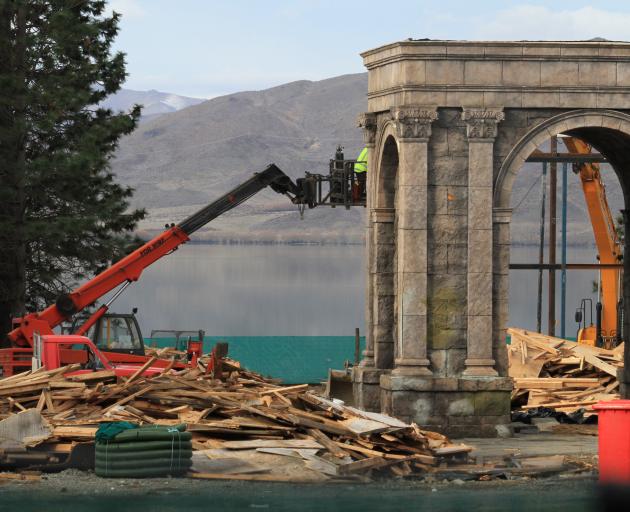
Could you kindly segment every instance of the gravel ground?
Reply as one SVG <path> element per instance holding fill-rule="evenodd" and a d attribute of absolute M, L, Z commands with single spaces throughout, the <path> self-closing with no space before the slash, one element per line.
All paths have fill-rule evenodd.
<path fill-rule="evenodd" d="M 433 476 L 422 480 L 406 480 L 394 479 L 367 484 L 329 483 L 315 482 L 306 484 L 203 480 L 183 478 L 121 479 L 103 479 L 90 472 L 68 470 L 61 473 L 44 475 L 39 481 L 0 481 L 0 511 L 6 510 L 60 512 L 87 510 L 91 512 L 121 512 L 132 510 L 167 512 L 176 511 L 219 510 L 223 512 L 240 510 L 335 511 L 351 512 L 428 510 L 432 512 L 465 510 L 506 511 L 568 510 L 572 512 L 627 509 L 630 497 L 624 497 L 625 505 L 620 507 L 603 508 L 605 500 L 615 496 L 610 492 L 602 493 L 597 489 L 595 473 L 564 473 L 554 477 L 535 479 L 520 477 L 510 480 L 473 481 L 451 480 L 438 481 Z M 566 436 L 537 435 L 503 440 L 465 440 L 475 447 L 474 457 L 491 460 L 500 460 L 507 454 L 530 456 L 554 453 L 565 454 L 575 461 L 581 461 L 596 467 L 596 439 L 580 436 Z M 242 451 L 239 455 L 251 463 L 269 469 L 271 474 L 304 478 L 317 475 L 303 466 L 302 462 L 285 457 L 255 452 L 248 457 Z"/>

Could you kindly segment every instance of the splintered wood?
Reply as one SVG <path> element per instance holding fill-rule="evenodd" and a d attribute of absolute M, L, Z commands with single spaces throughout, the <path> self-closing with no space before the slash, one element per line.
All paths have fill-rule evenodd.
<path fill-rule="evenodd" d="M 525 410 L 538 407 L 547 407 L 569 414 L 583 408 L 586 416 L 596 414 L 592 406 L 600 401 L 619 399 L 617 373 L 618 369 L 623 367 L 623 344 L 612 350 L 602 349 L 533 332 L 515 328 L 508 328 L 507 332 L 511 337 L 511 343 L 508 348 L 509 360 L 509 374 L 514 380 L 514 390 L 512 394 L 513 409 Z"/>
<path fill-rule="evenodd" d="M 306 457 L 310 468 L 319 468 L 324 478 L 363 478 L 367 475 L 377 474 L 405 476 L 430 472 L 452 460 L 466 458 L 470 448 L 462 445 L 452 445 L 446 437 L 380 414 L 364 412 L 321 397 L 309 390 L 307 385 L 283 386 L 277 381 L 243 369 L 237 362 L 227 359 L 223 367 L 225 379 L 219 380 L 204 372 L 203 368 L 180 370 L 168 369 L 152 377 L 140 376 L 139 372 L 126 380 L 105 372 L 73 376 L 67 375 L 78 368 L 73 366 L 53 371 L 26 372 L 0 381 L 0 420 L 26 409 L 37 409 L 51 426 L 52 434 L 46 442 L 52 446 L 67 445 L 93 439 L 99 422 L 121 420 L 144 424 L 187 424 L 187 430 L 193 433 L 193 449 L 229 451 L 235 457 L 244 450 L 267 450 Z"/>

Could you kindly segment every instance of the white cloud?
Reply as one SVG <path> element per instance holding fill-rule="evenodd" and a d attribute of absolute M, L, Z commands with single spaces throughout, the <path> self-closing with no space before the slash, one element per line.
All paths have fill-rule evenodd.
<path fill-rule="evenodd" d="M 109 0 L 109 10 L 110 12 L 114 11 L 118 13 L 122 14 L 123 19 L 136 19 L 144 17 L 145 11 L 142 7 L 137 0 Z"/>
<path fill-rule="evenodd" d="M 588 6 L 577 9 L 554 9 L 549 7 L 524 4 L 500 11 L 493 15 L 487 15 L 475 18 L 472 23 L 474 27 L 471 35 L 474 39 L 491 40 L 584 40 L 596 37 L 602 37 L 606 39 L 621 41 L 630 39 L 630 12 L 616 12 Z"/>

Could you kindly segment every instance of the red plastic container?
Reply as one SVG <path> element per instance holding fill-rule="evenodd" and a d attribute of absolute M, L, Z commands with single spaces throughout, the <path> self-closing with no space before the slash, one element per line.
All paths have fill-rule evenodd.
<path fill-rule="evenodd" d="M 598 413 L 599 453 L 599 467 L 600 483 L 621 483 L 630 484 L 630 400 L 617 400 L 606 402 L 600 402 L 593 407 Z"/>

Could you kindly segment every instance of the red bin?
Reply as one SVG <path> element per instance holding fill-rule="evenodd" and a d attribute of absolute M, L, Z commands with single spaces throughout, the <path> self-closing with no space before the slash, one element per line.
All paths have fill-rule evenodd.
<path fill-rule="evenodd" d="M 617 401 L 600 402 L 593 407 L 598 411 L 599 457 L 599 478 L 601 483 L 621 483 L 630 484 L 630 400 L 615 400 Z"/>

